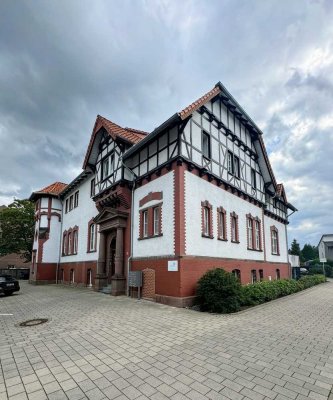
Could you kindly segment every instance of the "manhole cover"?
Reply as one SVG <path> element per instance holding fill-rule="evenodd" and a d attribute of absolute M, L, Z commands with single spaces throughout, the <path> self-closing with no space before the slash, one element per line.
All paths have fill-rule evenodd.
<path fill-rule="evenodd" d="M 19 326 L 24 327 L 30 327 L 42 324 L 48 322 L 48 319 L 44 318 L 40 318 L 38 319 L 33 319 L 25 321 L 19 324 Z"/>

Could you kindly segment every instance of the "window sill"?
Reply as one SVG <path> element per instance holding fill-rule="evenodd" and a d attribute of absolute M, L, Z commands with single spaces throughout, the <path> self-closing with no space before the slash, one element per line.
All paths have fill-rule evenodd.
<path fill-rule="evenodd" d="M 79 253 L 72 253 L 68 254 L 62 254 L 62 257 L 68 257 L 77 255 Z"/>
<path fill-rule="evenodd" d="M 146 237 L 140 237 L 137 239 L 141 241 L 142 240 L 143 240 L 155 238 L 164 236 L 163 235 L 163 233 L 160 233 L 162 234 L 148 236 Z"/>
<path fill-rule="evenodd" d="M 227 242 L 228 240 L 228 239 L 220 237 L 216 238 L 220 241 L 222 241 Z"/>
<path fill-rule="evenodd" d="M 93 253 L 97 252 L 97 250 L 87 250 L 87 253 Z"/>
<path fill-rule="evenodd" d="M 231 243 L 239 244 L 241 242 L 239 241 L 231 240 Z"/>
<path fill-rule="evenodd" d="M 278 256 L 280 256 L 280 253 L 273 253 L 272 251 L 271 255 Z"/>
<path fill-rule="evenodd" d="M 212 239 L 215 237 L 212 235 L 207 235 L 203 233 L 202 234 L 203 239 L 204 238 Z"/>
<path fill-rule="evenodd" d="M 247 250 L 251 251 L 262 252 L 264 251 L 261 249 L 255 249 L 247 247 Z"/>

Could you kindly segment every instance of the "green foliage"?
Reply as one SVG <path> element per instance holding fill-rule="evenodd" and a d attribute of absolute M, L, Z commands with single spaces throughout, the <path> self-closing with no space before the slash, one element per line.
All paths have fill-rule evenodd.
<path fill-rule="evenodd" d="M 300 246 L 296 239 L 293 239 L 290 250 L 289 249 L 289 254 L 294 255 L 302 256 L 301 255 L 301 251 Z"/>
<path fill-rule="evenodd" d="M 5 255 L 11 253 L 21 253 L 23 258 L 27 261 L 31 260 L 33 242 L 34 232 L 34 207 L 33 203 L 27 200 L 21 200 L 15 199 L 13 203 L 6 208 L 2 209 L 0 213 L 0 224 L 1 228 L 0 241 L 0 255 Z"/>
<path fill-rule="evenodd" d="M 239 311 L 241 305 L 244 307 L 258 305 L 308 288 L 326 281 L 325 275 L 311 275 L 302 277 L 298 281 L 290 279 L 286 279 L 270 281 L 264 281 L 242 286 L 235 276 L 219 268 L 207 272 L 198 282 L 197 295 L 197 301 L 202 311 L 207 311 L 221 313 L 227 313 Z"/>
<path fill-rule="evenodd" d="M 240 309 L 241 289 L 241 285 L 238 279 L 232 274 L 227 272 L 220 268 L 217 268 L 209 271 L 201 277 L 202 278 L 198 281 L 197 294 L 197 300 L 201 310 L 219 313 L 229 313 L 238 311 Z"/>
<path fill-rule="evenodd" d="M 319 256 L 318 252 L 318 248 L 315 246 L 310 245 L 312 244 L 305 244 L 302 249 L 301 252 L 302 257 L 303 261 L 307 261 L 317 259 Z"/>

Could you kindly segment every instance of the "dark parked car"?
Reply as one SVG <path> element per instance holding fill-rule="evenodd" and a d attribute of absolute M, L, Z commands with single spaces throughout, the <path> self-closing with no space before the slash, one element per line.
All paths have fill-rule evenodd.
<path fill-rule="evenodd" d="M 18 280 L 17 280 L 10 275 L 0 275 L 0 294 L 3 293 L 6 295 L 10 295 L 20 290 L 20 288 Z"/>

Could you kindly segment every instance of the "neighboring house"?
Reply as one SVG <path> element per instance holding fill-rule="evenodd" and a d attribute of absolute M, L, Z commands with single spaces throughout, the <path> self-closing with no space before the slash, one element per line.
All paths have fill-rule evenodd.
<path fill-rule="evenodd" d="M 37 283 L 61 281 L 67 283 L 93 286 L 97 290 L 109 284 L 113 295 L 125 293 L 128 270 L 143 270 L 143 295 L 164 303 L 185 306 L 193 302 L 197 280 L 209 269 L 220 267 L 237 275 L 244 284 L 264 279 L 290 278 L 287 244 L 288 210 L 297 211 L 288 201 L 283 185 L 277 183 L 264 144 L 261 131 L 220 82 L 213 89 L 196 101 L 164 122 L 150 134 L 130 128 L 124 128 L 98 115 L 83 164 L 83 172 L 68 185 L 58 182 L 32 194 L 31 198 L 36 204 L 36 226 L 31 280 Z"/>
<path fill-rule="evenodd" d="M 333 234 L 324 234 L 321 238 L 319 243 L 318 245 L 319 255 L 320 259 L 326 258 L 327 260 L 332 261 L 333 261 Z"/>

